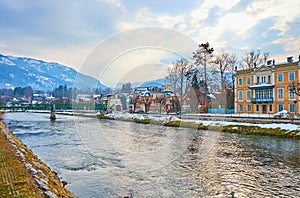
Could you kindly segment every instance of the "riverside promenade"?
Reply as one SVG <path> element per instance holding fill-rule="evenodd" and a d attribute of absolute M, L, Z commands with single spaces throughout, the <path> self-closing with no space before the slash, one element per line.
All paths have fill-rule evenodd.
<path fill-rule="evenodd" d="M 19 139 L 15 137 L 9 129 L 0 120 L 0 198 L 8 198 L 12 197 L 16 198 L 20 197 L 28 197 L 32 198 L 49 197 L 53 198 L 58 197 L 75 197 L 65 188 L 64 188 L 63 184 L 55 173 L 45 164 L 33 154 L 31 150 L 26 147 Z"/>

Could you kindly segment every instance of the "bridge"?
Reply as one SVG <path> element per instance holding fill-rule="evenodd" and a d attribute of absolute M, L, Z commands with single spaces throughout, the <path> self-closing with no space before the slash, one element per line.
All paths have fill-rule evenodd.
<path fill-rule="evenodd" d="M 75 110 L 90 110 L 103 111 L 107 110 L 107 105 L 105 104 L 55 104 L 56 111 Z M 1 106 L 0 104 L 0 110 L 20 111 L 35 110 L 51 110 L 52 104 L 24 104 L 6 105 L 2 104 Z"/>

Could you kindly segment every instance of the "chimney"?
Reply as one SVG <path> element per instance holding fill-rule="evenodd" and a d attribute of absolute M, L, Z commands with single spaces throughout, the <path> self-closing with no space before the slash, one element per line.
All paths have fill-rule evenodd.
<path fill-rule="evenodd" d="M 287 57 L 287 61 L 288 63 L 292 63 L 293 61 L 293 56 L 289 56 L 291 57 Z"/>

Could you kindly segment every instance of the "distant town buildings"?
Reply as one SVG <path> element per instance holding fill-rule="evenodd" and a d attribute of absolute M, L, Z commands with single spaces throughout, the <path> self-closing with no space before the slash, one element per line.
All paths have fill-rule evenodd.
<path fill-rule="evenodd" d="M 173 112 L 178 112 L 179 110 L 179 105 L 178 100 L 176 94 L 172 91 L 170 86 L 163 86 L 159 87 L 155 86 L 150 86 L 152 87 L 136 87 L 133 92 L 134 93 L 130 95 L 129 99 L 128 110 L 130 110 L 134 112 L 156 113 L 160 113 L 164 112 L 168 113 Z"/>

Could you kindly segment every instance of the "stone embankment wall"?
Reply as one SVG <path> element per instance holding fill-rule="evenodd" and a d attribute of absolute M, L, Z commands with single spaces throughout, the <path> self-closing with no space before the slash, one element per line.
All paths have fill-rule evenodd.
<path fill-rule="evenodd" d="M 64 186 L 65 182 L 61 182 L 56 173 L 54 172 L 44 163 L 29 149 L 5 126 L 3 122 L 0 121 L 0 197 L 49 197 L 53 198 L 58 197 L 75 197 Z"/>

